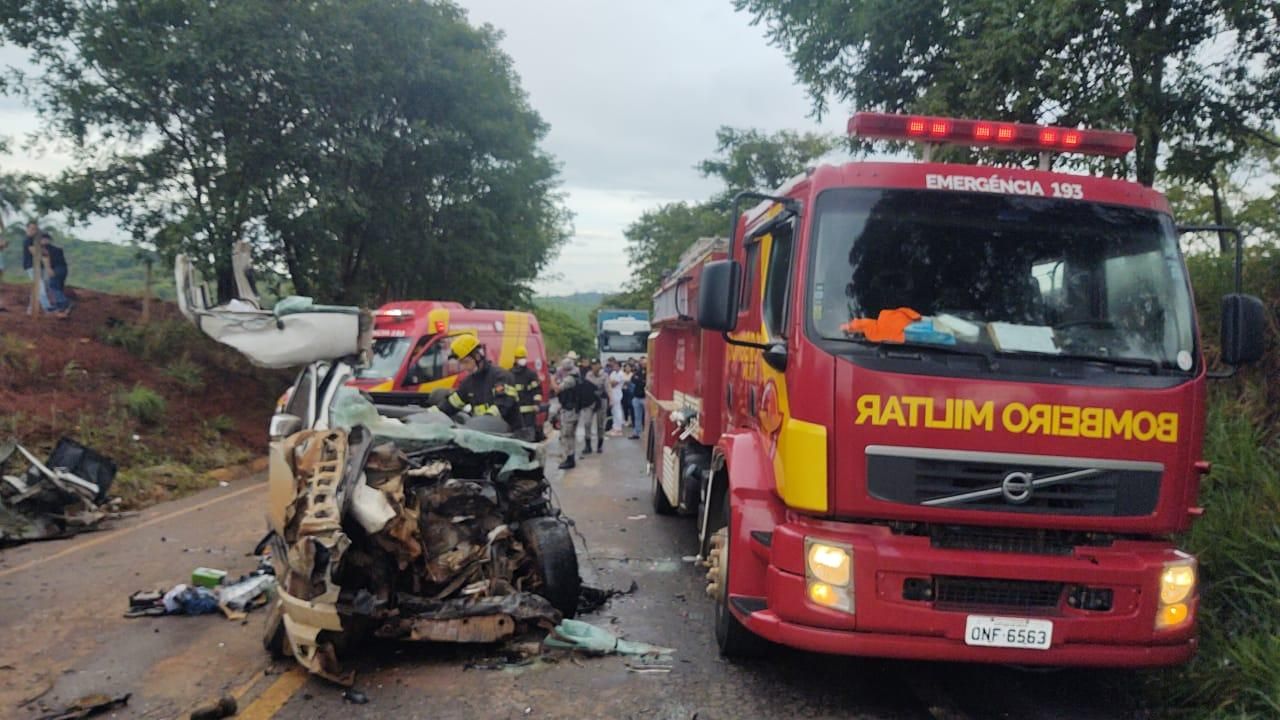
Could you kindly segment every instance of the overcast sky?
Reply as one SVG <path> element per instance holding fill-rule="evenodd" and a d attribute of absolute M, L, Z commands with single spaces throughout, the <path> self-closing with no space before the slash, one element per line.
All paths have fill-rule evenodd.
<path fill-rule="evenodd" d="M 575 234 L 535 287 L 545 294 L 617 289 L 628 277 L 623 229 L 646 209 L 671 200 L 702 201 L 718 189 L 717 182 L 701 178 L 692 165 L 714 153 L 714 131 L 721 126 L 842 132 L 847 118 L 842 108 L 829 113 L 819 125 L 809 114 L 810 105 L 781 51 L 766 44 L 761 28 L 750 26 L 748 16 L 734 12 L 729 0 L 649 0 L 635 3 L 594 0 L 460 0 L 475 23 L 490 23 L 504 32 L 503 49 L 512 57 L 532 105 L 551 126 L 544 147 L 561 161 L 563 188 L 574 217 Z M 35 114 L 12 98 L 0 98 L 0 133 L 16 140 L 36 127 Z M 0 159 L 7 168 L 47 171 L 59 169 L 67 161 L 55 152 L 38 157 L 19 150 Z M 87 239 L 123 238 L 109 224 L 99 223 L 81 232 Z M 19 57 L 0 47 L 0 65 L 8 65 Z"/>

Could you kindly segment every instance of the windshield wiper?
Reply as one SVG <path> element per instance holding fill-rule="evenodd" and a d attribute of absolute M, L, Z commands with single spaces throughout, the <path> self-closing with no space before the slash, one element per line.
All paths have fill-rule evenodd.
<path fill-rule="evenodd" d="M 1119 371 L 1123 368 L 1140 368 L 1148 371 L 1152 374 L 1158 374 L 1161 368 L 1160 362 L 1155 359 L 1099 356 L 1082 354 L 1060 353 L 1056 354 L 1019 351 L 1001 351 L 996 353 L 997 356 L 1024 359 L 1064 360 L 1107 365 L 1112 367 Z"/>

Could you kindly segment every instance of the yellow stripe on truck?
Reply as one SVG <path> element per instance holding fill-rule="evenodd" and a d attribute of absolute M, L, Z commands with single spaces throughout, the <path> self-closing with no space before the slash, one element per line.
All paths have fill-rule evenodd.
<path fill-rule="evenodd" d="M 498 361 L 498 365 L 509 370 L 515 363 L 515 351 L 517 347 L 524 344 L 527 340 L 530 328 L 529 317 L 527 313 L 510 311 L 504 313 L 500 355 Z"/>

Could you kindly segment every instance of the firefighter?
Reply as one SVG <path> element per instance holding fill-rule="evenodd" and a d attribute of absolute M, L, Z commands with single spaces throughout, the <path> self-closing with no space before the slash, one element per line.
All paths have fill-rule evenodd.
<path fill-rule="evenodd" d="M 521 432 L 522 422 L 518 397 L 514 381 L 510 373 L 488 361 L 476 336 L 465 334 L 455 338 L 450 347 L 451 355 L 460 361 L 462 371 L 468 374 L 452 394 L 440 401 L 438 408 L 451 417 L 469 406 L 471 416 L 491 415 L 502 418 L 515 434 Z"/>
<path fill-rule="evenodd" d="M 543 399 L 541 383 L 537 373 L 533 368 L 529 367 L 526 347 L 518 345 L 515 351 L 515 365 L 510 372 L 514 380 L 514 387 L 518 395 L 519 409 L 522 419 L 522 427 L 517 434 L 522 440 L 542 442 L 542 429 L 538 425 L 536 419 L 539 406 Z"/>

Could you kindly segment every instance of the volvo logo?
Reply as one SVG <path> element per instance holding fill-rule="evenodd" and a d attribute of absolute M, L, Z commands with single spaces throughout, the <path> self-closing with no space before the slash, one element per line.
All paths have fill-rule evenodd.
<path fill-rule="evenodd" d="M 1033 483 L 1033 474 L 1022 471 L 1014 471 L 1005 476 L 1000 487 L 1001 493 L 1007 502 L 1017 505 L 1027 502 L 1032 497 Z"/>

